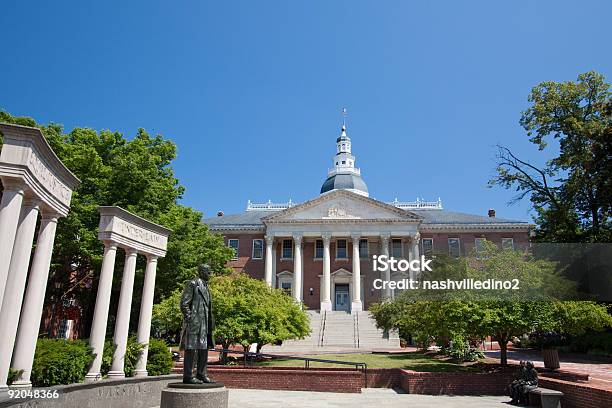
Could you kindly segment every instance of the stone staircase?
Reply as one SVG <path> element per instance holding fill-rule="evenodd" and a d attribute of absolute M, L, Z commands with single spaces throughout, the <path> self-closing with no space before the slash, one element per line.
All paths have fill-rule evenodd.
<path fill-rule="evenodd" d="M 279 352 L 283 353 L 292 352 L 307 352 L 314 349 L 317 349 L 320 345 L 322 326 L 324 321 L 323 316 L 317 311 L 307 311 L 310 321 L 310 325 L 311 331 L 310 335 L 303 339 L 299 340 L 286 340 L 280 346 L 268 345 L 264 346 L 262 350 L 263 353 L 274 353 Z"/>
<path fill-rule="evenodd" d="M 386 333 L 376 327 L 374 320 L 369 312 L 363 311 L 356 314 L 351 314 L 340 311 L 331 311 L 320 313 L 316 311 L 307 311 L 310 319 L 311 334 L 303 340 L 287 340 L 280 346 L 265 345 L 263 349 L 263 353 L 310 353 L 347 351 L 347 349 L 370 351 L 374 349 L 400 349 L 399 334 L 394 331 Z"/>
<path fill-rule="evenodd" d="M 321 343 L 323 347 L 358 348 L 357 340 L 358 338 L 356 331 L 356 322 L 354 316 L 343 311 L 329 311 L 325 313 L 325 317 Z"/>
<path fill-rule="evenodd" d="M 358 348 L 367 349 L 400 349 L 400 343 L 399 334 L 395 331 L 391 331 L 386 333 L 382 330 L 377 328 L 375 322 L 370 313 L 371 312 L 363 311 L 356 314 L 358 333 Z"/>

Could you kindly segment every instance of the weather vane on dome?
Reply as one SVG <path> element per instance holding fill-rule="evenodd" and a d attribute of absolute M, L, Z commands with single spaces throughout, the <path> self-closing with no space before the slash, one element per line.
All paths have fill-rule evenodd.
<path fill-rule="evenodd" d="M 341 110 L 341 113 L 343 117 L 343 127 L 346 127 L 346 118 L 348 114 L 348 113 L 347 109 L 343 107 Z"/>

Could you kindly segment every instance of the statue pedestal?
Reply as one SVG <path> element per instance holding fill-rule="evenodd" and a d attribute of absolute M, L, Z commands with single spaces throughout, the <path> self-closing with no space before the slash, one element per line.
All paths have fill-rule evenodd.
<path fill-rule="evenodd" d="M 203 408 L 228 408 L 228 391 L 222 383 L 186 384 L 180 382 L 167 384 L 169 386 L 162 391 L 160 408 L 190 408 L 194 407 Z"/>

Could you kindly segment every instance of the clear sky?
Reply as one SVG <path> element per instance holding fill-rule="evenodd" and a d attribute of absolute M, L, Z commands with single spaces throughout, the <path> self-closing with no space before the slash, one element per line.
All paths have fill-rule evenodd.
<path fill-rule="evenodd" d="M 574 80 L 579 73 L 594 69 L 612 79 L 610 20 L 612 5 L 611 1 L 336 1 L 137 1 L 50 1 L 4 0 L 0 9 L 1 67 L 0 108 L 16 115 L 28 115 L 43 123 L 52 121 L 63 124 L 67 130 L 77 126 L 117 130 L 132 138 L 139 126 L 173 139 L 179 147 L 174 167 L 181 182 L 187 189 L 183 201 L 211 216 L 219 209 L 231 214 L 243 210 L 248 199 L 255 201 L 303 201 L 317 196 L 330 166 L 341 121 L 340 107 L 347 106 L 349 131 L 357 161 L 372 197 L 386 201 L 442 198 L 446 209 L 485 215 L 493 207 L 500 217 L 530 220 L 527 203 L 506 207 L 513 192 L 485 187 L 494 170 L 495 143 L 502 143 L 538 165 L 548 158 L 529 143 L 518 122 L 531 87 L 544 80 Z"/>

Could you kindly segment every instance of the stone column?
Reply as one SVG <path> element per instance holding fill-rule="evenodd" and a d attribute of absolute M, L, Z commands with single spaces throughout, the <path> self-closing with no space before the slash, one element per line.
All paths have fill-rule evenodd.
<path fill-rule="evenodd" d="M 136 364 L 134 376 L 147 376 L 148 374 L 146 369 L 148 353 L 148 345 L 150 337 L 151 322 L 156 274 L 157 260 L 156 256 L 150 255 L 147 259 L 147 264 L 145 274 L 140 312 L 139 319 L 137 339 L 138 343 L 145 345 Z"/>
<path fill-rule="evenodd" d="M 95 356 L 95 358 L 86 377 L 86 382 L 96 381 L 101 379 L 100 371 L 102 360 L 106 331 L 111 293 L 114 268 L 117 248 L 117 244 L 113 242 L 105 242 L 105 248 L 99 281 L 95 306 L 89 342 Z"/>
<path fill-rule="evenodd" d="M 126 353 L 132 298 L 137 256 L 137 251 L 127 247 L 118 307 L 113 341 L 115 345 L 115 349 L 111 366 L 108 376 L 111 378 L 121 378 L 125 377 L 124 369 L 125 351 Z"/>
<path fill-rule="evenodd" d="M 272 248 L 272 286 L 277 289 L 277 275 L 276 277 L 277 269 L 277 262 L 276 264 L 277 257 L 277 253 L 276 244 L 274 244 Z"/>
<path fill-rule="evenodd" d="M 12 386 L 18 386 L 27 387 L 31 386 L 30 377 L 43 307 L 57 224 L 58 216 L 54 214 L 43 214 L 39 228 L 37 243 L 29 276 L 27 288 L 17 334 L 13 359 L 11 367 L 16 370 L 22 370 L 23 372 L 18 380 L 13 382 Z"/>
<path fill-rule="evenodd" d="M 330 250 L 331 234 L 322 234 L 323 246 L 323 283 L 322 298 L 320 307 L 321 311 L 332 311 L 331 292 L 331 275 L 330 271 L 331 267 L 330 262 Z"/>
<path fill-rule="evenodd" d="M 272 267 L 274 261 L 273 256 L 273 252 L 272 248 L 273 248 L 274 237 L 266 235 L 265 238 L 266 243 L 265 262 L 265 281 L 268 286 L 272 287 L 273 278 L 272 280 L 273 272 L 273 265 Z"/>
<path fill-rule="evenodd" d="M 39 201 L 27 199 L 23 204 L 16 233 L 5 289 L 0 315 L 0 390 L 6 389 L 7 379 L 14 348 L 16 335 L 21 309 L 35 231 L 39 210 Z"/>
<path fill-rule="evenodd" d="M 0 307 L 2 303 L 12 253 L 19 220 L 24 193 L 24 185 L 6 178 L 1 181 L 4 189 L 0 203 Z"/>
<path fill-rule="evenodd" d="M 360 235 L 352 235 L 352 266 L 353 286 L 352 295 L 351 313 L 356 313 L 363 310 L 363 307 L 361 297 L 361 286 L 360 263 L 361 262 L 359 249 Z"/>
<path fill-rule="evenodd" d="M 383 234 L 380 236 L 381 242 L 381 255 L 389 256 L 389 248 L 390 234 Z M 387 267 L 385 271 L 384 270 L 383 280 L 390 283 L 391 277 L 390 269 Z M 387 285 L 383 292 L 383 299 L 391 299 L 391 290 Z"/>
<path fill-rule="evenodd" d="M 301 248 L 302 240 L 302 235 L 295 234 L 297 235 L 293 235 L 294 247 L 294 272 L 293 293 L 294 299 L 298 302 L 302 302 L 302 285 L 303 281 L 302 272 L 302 246 Z"/>

